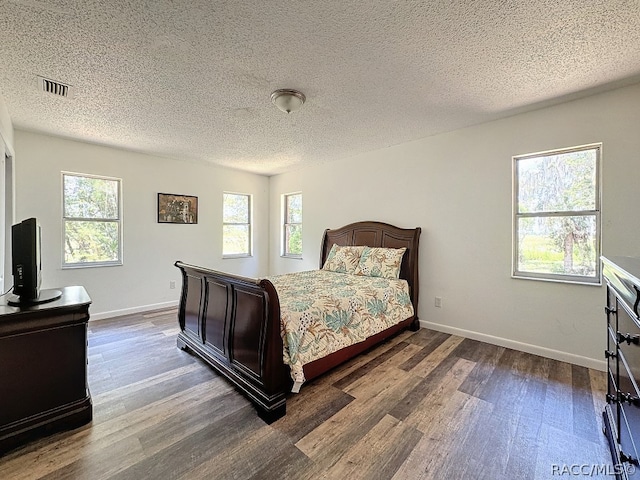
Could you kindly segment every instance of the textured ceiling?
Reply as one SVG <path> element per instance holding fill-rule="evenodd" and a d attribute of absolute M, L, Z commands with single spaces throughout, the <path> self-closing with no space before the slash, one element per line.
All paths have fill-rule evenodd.
<path fill-rule="evenodd" d="M 434 1 L 368 0 L 277 1 L 267 0 L 184 1 L 156 0 L 0 0 L 0 91 L 16 127 L 192 161 L 205 161 L 262 174 L 275 174 L 316 163 L 343 159 L 361 153 L 478 123 L 640 80 L 640 0 Z M 294 88 L 303 91 L 308 100 L 300 111 L 287 115 L 270 104 L 270 92 L 280 88 Z M 38 90 L 37 75 L 71 84 L 74 98 L 62 99 Z"/>

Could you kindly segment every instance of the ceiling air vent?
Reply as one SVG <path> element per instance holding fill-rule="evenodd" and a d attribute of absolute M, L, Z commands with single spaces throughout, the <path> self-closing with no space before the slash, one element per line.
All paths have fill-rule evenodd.
<path fill-rule="evenodd" d="M 72 98 L 72 86 L 61 82 L 49 79 L 42 77 L 38 77 L 38 82 L 41 90 L 47 93 L 67 98 Z"/>

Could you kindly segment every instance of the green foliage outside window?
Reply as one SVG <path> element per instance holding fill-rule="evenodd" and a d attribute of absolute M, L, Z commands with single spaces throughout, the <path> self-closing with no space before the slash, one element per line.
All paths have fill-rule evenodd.
<path fill-rule="evenodd" d="M 117 263 L 121 262 L 120 253 L 120 203 L 119 199 L 120 191 L 120 180 L 68 174 L 63 174 L 64 234 L 64 265 L 83 265 L 99 263 Z"/>
<path fill-rule="evenodd" d="M 302 194 L 291 194 L 285 196 L 285 214 L 284 237 L 284 256 L 302 256 Z"/>
<path fill-rule="evenodd" d="M 223 256 L 247 256 L 251 254 L 251 244 L 250 205 L 251 199 L 250 195 L 242 194 L 223 193 Z"/>
<path fill-rule="evenodd" d="M 598 176 L 599 146 L 567 151 L 516 158 L 517 191 L 516 196 L 516 219 L 517 243 L 516 272 L 523 272 L 580 277 L 597 278 L 599 249 L 598 234 L 599 213 Z"/>

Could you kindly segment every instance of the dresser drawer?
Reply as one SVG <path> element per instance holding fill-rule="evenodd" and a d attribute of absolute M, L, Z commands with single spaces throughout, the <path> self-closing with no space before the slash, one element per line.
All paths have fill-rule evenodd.
<path fill-rule="evenodd" d="M 607 295 L 605 311 L 607 319 L 608 326 L 613 329 L 614 333 L 618 329 L 617 324 L 617 315 L 616 311 L 618 307 L 618 299 L 613 288 L 609 287 L 607 290 Z"/>
<path fill-rule="evenodd" d="M 618 300 L 614 307 L 617 311 L 616 318 L 617 316 L 617 330 L 620 331 L 625 330 L 635 334 L 640 334 L 640 323 L 637 316 L 633 313 L 631 308 L 619 299 Z"/>
<path fill-rule="evenodd" d="M 626 303 L 631 312 L 636 307 L 640 308 L 640 276 L 639 278 L 640 259 L 624 259 L 618 264 L 603 259 L 603 272 L 611 291 L 614 289 L 620 302 Z M 638 311 L 635 315 L 638 316 Z"/>
<path fill-rule="evenodd" d="M 630 372 L 626 357 L 623 352 L 619 352 L 618 377 L 618 384 L 617 386 L 620 393 L 620 397 L 619 399 L 621 404 L 627 403 L 636 404 L 636 406 L 640 408 L 640 395 L 638 392 L 638 386 L 636 381 Z"/>
<path fill-rule="evenodd" d="M 634 440 L 633 432 L 630 431 L 629 425 L 640 420 L 634 413 L 638 414 L 638 410 L 635 406 L 630 409 L 620 408 L 620 422 L 619 443 L 621 456 L 623 465 L 627 465 L 631 464 L 636 466 L 636 468 L 626 469 L 627 473 L 632 473 L 628 478 L 640 478 L 640 470 L 638 467 L 638 458 L 637 449 Z M 633 408 L 636 412 L 632 412 Z"/>
<path fill-rule="evenodd" d="M 630 374 L 636 381 L 640 379 L 640 328 L 631 317 L 623 306 L 619 304 L 617 316 L 618 318 L 618 329 L 616 334 L 619 351 L 623 352 Z"/>

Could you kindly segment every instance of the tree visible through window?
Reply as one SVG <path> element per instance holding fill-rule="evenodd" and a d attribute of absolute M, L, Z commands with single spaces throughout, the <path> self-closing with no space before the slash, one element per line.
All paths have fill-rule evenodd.
<path fill-rule="evenodd" d="M 513 276 L 518 277 L 600 284 L 600 207 L 599 174 L 601 144 L 514 157 L 514 262 Z"/>
<path fill-rule="evenodd" d="M 64 266 L 118 265 L 122 263 L 121 248 L 120 179 L 109 178 L 78 174 L 63 173 L 63 192 Z"/>
<path fill-rule="evenodd" d="M 243 194 L 223 193 L 223 257 L 246 256 L 251 256 L 251 195 Z"/>
<path fill-rule="evenodd" d="M 283 252 L 283 256 L 302 257 L 302 193 L 295 194 L 288 194 L 284 196 L 284 213 Z"/>

